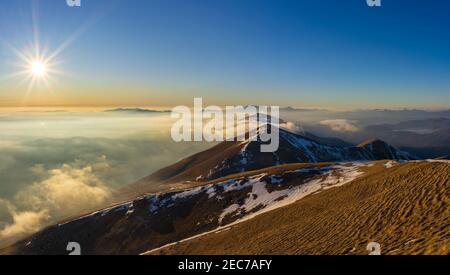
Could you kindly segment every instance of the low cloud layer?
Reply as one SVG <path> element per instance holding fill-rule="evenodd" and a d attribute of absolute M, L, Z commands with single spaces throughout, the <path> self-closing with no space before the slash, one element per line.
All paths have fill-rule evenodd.
<path fill-rule="evenodd" d="M 324 120 L 319 123 L 322 125 L 329 126 L 333 131 L 342 132 L 355 132 L 359 131 L 359 128 L 352 123 L 354 122 L 344 119 L 335 119 L 333 120 Z"/>

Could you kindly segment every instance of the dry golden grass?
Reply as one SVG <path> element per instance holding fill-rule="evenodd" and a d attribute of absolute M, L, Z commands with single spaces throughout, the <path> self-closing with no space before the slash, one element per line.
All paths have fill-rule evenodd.
<path fill-rule="evenodd" d="M 364 176 L 347 185 L 309 196 L 289 206 L 275 210 L 234 226 L 229 230 L 210 234 L 158 250 L 154 254 L 368 254 L 366 247 L 369 242 L 377 242 L 381 244 L 383 254 L 450 254 L 450 210 L 449 205 L 450 163 L 411 162 L 386 169 L 380 162 L 368 169 Z"/>

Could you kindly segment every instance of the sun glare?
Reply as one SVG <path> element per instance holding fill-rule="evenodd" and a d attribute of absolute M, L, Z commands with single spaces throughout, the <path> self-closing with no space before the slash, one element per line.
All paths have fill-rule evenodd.
<path fill-rule="evenodd" d="M 30 67 L 31 73 L 34 77 L 44 77 L 46 73 L 47 69 L 46 67 L 47 67 L 45 63 L 41 61 L 37 60 L 32 62 Z"/>

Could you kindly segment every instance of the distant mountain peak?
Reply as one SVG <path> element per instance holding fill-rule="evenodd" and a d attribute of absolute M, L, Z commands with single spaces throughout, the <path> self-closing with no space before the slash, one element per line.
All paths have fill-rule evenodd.
<path fill-rule="evenodd" d="M 161 113 L 170 112 L 166 110 L 165 110 L 143 109 L 145 108 L 115 108 L 117 109 L 112 109 L 106 110 L 103 112 L 107 112 L 124 113 Z"/>
<path fill-rule="evenodd" d="M 367 151 L 371 154 L 374 159 L 384 159 L 401 160 L 405 160 L 418 159 L 418 158 L 406 152 L 400 150 L 379 139 L 371 139 L 360 144 L 356 147 L 363 149 Z"/>

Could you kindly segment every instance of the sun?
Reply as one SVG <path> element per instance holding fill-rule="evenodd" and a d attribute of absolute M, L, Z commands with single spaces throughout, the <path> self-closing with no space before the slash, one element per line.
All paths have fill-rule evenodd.
<path fill-rule="evenodd" d="M 5 46 L 17 59 L 11 62 L 13 69 L 11 73 L 0 77 L 1 80 L 18 79 L 28 86 L 24 95 L 25 102 L 34 89 L 42 95 L 42 92 L 55 92 L 54 86 L 58 81 L 58 76 L 67 76 L 66 72 L 60 70 L 60 65 L 65 62 L 61 58 L 62 52 L 74 42 L 85 30 L 91 24 L 83 24 L 80 28 L 76 30 L 65 40 L 51 49 L 46 45 L 40 44 L 41 40 L 39 26 L 39 10 L 38 1 L 33 1 L 31 13 L 32 17 L 31 36 L 26 44 L 21 45 L 19 49 L 15 43 L 11 43 L 0 38 L 0 46 Z"/>
<path fill-rule="evenodd" d="M 36 61 L 32 61 L 30 65 L 30 71 L 33 77 L 40 78 L 45 77 L 45 76 L 47 72 L 47 65 L 45 62 L 38 60 L 34 60 Z"/>
<path fill-rule="evenodd" d="M 39 47 L 32 48 L 24 50 L 17 50 L 11 46 L 9 47 L 18 58 L 18 62 L 13 64 L 17 67 L 17 71 L 6 77 L 13 78 L 23 77 L 23 81 L 28 83 L 28 88 L 26 92 L 26 97 L 35 88 L 42 87 L 49 91 L 53 91 L 52 83 L 56 81 L 55 77 L 64 73 L 58 70 L 54 67 L 59 63 L 55 58 L 58 53 L 46 54 L 47 50 L 39 51 Z"/>
<path fill-rule="evenodd" d="M 27 98 L 31 91 L 38 87 L 42 87 L 46 90 L 53 92 L 53 85 L 57 79 L 55 77 L 64 73 L 61 71 L 57 70 L 56 65 L 60 62 L 54 59 L 58 53 L 46 54 L 46 50 L 40 52 L 39 47 L 31 48 L 27 50 L 18 50 L 12 47 L 9 48 L 15 53 L 18 58 L 18 62 L 14 64 L 18 68 L 17 71 L 8 76 L 12 78 L 23 77 L 23 82 L 28 83 L 28 87 L 26 93 Z"/>

